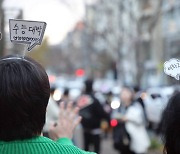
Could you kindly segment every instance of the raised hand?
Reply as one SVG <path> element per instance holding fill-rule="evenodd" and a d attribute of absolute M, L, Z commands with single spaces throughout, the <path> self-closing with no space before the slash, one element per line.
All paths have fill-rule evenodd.
<path fill-rule="evenodd" d="M 80 122 L 82 118 L 78 115 L 79 109 L 78 107 L 72 107 L 72 103 L 68 103 L 67 107 L 65 108 L 63 101 L 60 105 L 60 112 L 58 120 L 58 122 L 52 126 L 51 127 L 49 133 L 50 138 L 53 138 L 51 139 L 56 140 L 60 138 L 64 138 L 64 137 L 72 139 L 74 130 L 76 127 Z"/>

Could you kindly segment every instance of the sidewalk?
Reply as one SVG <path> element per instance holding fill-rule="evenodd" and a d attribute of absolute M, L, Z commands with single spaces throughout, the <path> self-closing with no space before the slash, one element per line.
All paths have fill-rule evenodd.
<path fill-rule="evenodd" d="M 101 154 L 119 154 L 118 152 L 113 149 L 113 142 L 111 138 L 111 137 L 106 138 L 108 139 L 102 139 L 101 148 Z M 83 149 L 83 141 L 82 130 L 81 126 L 77 126 L 79 127 L 76 129 L 74 138 L 76 142 L 75 143 L 76 145 L 82 149 Z"/>
<path fill-rule="evenodd" d="M 101 144 L 102 149 L 101 154 L 119 154 L 118 151 L 116 151 L 113 147 L 113 143 L 112 139 L 108 138 L 109 139 L 103 139 L 102 142 L 102 146 Z"/>

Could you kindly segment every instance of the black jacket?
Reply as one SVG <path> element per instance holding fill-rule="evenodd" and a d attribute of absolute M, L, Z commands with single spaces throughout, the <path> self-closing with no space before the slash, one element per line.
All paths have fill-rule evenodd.
<path fill-rule="evenodd" d="M 109 121 L 110 119 L 109 114 L 104 111 L 103 107 L 98 100 L 98 99 L 95 98 L 94 95 L 90 94 L 92 95 L 87 95 L 91 98 L 92 102 L 91 104 L 85 107 L 80 110 L 80 114 L 82 117 L 82 124 L 83 128 L 89 129 L 89 130 L 93 129 L 100 128 L 101 120 L 105 119 L 105 120 Z"/>

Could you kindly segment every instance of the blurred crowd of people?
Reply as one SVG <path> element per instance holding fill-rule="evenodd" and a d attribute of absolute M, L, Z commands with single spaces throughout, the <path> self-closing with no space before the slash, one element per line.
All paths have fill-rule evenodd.
<path fill-rule="evenodd" d="M 101 145 L 102 137 L 106 138 L 110 137 L 114 148 L 121 154 L 147 154 L 149 148 L 151 144 L 151 133 L 158 135 L 163 137 L 164 149 L 164 153 L 169 154 L 180 154 L 179 146 L 180 140 L 180 122 L 179 118 L 180 108 L 180 93 L 177 88 L 168 96 L 163 96 L 159 93 L 143 91 L 138 87 L 132 87 L 124 86 L 118 95 L 119 101 L 113 101 L 113 92 L 109 91 L 106 95 L 106 99 L 103 102 L 94 90 L 92 79 L 87 79 L 84 84 L 84 88 L 80 95 L 76 99 L 72 99 L 69 94 L 69 89 L 64 89 L 64 93 L 58 101 L 53 97 L 56 91 L 56 87 L 50 87 L 47 75 L 43 67 L 31 58 L 14 56 L 11 56 L 0 59 L 1 82 L 0 85 L 0 104 L 1 114 L 0 118 L 1 122 L 0 133 L 0 150 L 4 154 L 15 154 L 13 146 L 16 146 L 17 153 L 31 153 L 33 148 L 35 153 L 52 153 L 57 150 L 61 153 L 84 153 L 101 153 Z M 79 149 L 73 145 L 72 141 L 76 144 L 76 140 L 73 136 L 74 131 L 81 120 L 82 132 L 83 136 L 84 150 Z M 41 136 L 42 131 L 46 137 Z"/>
<path fill-rule="evenodd" d="M 71 100 L 69 93 L 69 89 L 66 88 L 60 100 L 55 102 L 53 99 L 53 93 L 56 88 L 52 87 L 51 95 L 47 109 L 47 114 L 46 123 L 44 129 L 44 135 L 48 134 L 48 127 L 50 127 L 51 123 L 55 123 L 57 119 L 59 113 L 58 106 L 61 102 L 65 102 L 65 104 L 72 103 L 80 108 L 80 114 L 82 118 L 81 124 L 83 132 L 82 131 L 83 137 L 84 149 L 87 151 L 93 151 L 97 153 L 101 153 L 101 138 L 104 137 L 105 138 L 110 137 L 112 138 L 113 146 L 121 154 L 146 154 L 151 143 L 150 138 L 149 132 L 152 132 L 157 135 L 161 134 L 162 128 L 162 123 L 161 119 L 163 110 L 165 106 L 156 112 L 155 109 L 158 108 L 158 103 L 163 103 L 160 95 L 155 93 L 148 96 L 145 91 L 141 91 L 138 86 L 132 87 L 124 86 L 121 90 L 119 97 L 120 103 L 119 107 L 117 109 L 113 109 L 111 105 L 113 98 L 113 94 L 110 90 L 106 95 L 105 100 L 106 101 L 102 102 L 96 97 L 95 91 L 93 89 L 93 79 L 87 79 L 84 84 L 84 89 L 79 97 L 75 100 Z"/>

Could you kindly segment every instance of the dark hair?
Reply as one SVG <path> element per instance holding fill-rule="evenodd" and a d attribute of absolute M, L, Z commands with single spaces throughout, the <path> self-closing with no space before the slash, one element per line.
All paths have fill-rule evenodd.
<path fill-rule="evenodd" d="M 169 101 L 169 102 L 166 108 L 163 113 L 162 120 L 163 118 L 163 125 L 162 130 L 163 134 L 164 148 L 164 154 L 180 154 L 180 93 L 176 93 Z"/>
<path fill-rule="evenodd" d="M 87 79 L 85 82 L 85 93 L 87 94 L 91 94 L 93 91 L 93 80 L 91 79 Z"/>
<path fill-rule="evenodd" d="M 55 92 L 56 88 L 54 87 L 50 87 L 50 93 L 53 94 Z"/>
<path fill-rule="evenodd" d="M 137 85 L 136 84 L 133 88 L 134 92 L 136 93 L 140 91 L 140 87 Z"/>
<path fill-rule="evenodd" d="M 63 92 L 64 96 L 69 96 L 69 89 L 67 88 L 65 88 L 64 93 Z"/>
<path fill-rule="evenodd" d="M 0 60 L 0 140 L 7 141 L 30 138 L 38 135 L 41 133 L 43 126 L 45 122 L 45 115 L 50 93 L 50 88 L 48 78 L 46 72 L 42 66 L 32 59 L 27 57 L 21 58 L 17 56 L 8 56 Z"/>

